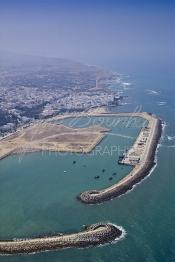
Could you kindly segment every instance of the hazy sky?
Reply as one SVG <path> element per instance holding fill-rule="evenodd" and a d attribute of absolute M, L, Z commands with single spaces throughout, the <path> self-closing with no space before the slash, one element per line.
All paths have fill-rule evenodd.
<path fill-rule="evenodd" d="M 50 56 L 64 57 L 88 61 L 93 61 L 102 57 L 108 59 L 112 58 L 128 60 L 133 58 L 142 60 L 147 59 L 156 59 L 159 57 L 171 57 L 173 54 L 175 24 L 174 16 L 175 6 L 174 1 L 168 0 L 161 1 L 140 0 L 136 1 L 128 0 L 68 0 L 48 0 L 44 1 L 38 0 L 0 0 L 0 49 L 31 54 Z"/>

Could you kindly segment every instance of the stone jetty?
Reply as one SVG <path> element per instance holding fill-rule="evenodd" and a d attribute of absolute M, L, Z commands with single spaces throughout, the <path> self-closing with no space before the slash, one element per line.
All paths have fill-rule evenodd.
<path fill-rule="evenodd" d="M 151 169 L 155 164 L 155 156 L 158 143 L 161 136 L 162 128 L 161 120 L 154 115 L 143 112 L 144 113 L 133 113 L 132 116 L 135 117 L 141 117 L 148 121 L 147 127 L 142 129 L 136 141 L 133 146 L 120 160 L 121 164 L 134 166 L 133 170 L 124 178 L 117 183 L 105 189 L 101 190 L 91 190 L 81 193 L 77 198 L 84 203 L 91 204 L 100 203 L 121 195 L 132 189 L 134 185 L 141 181 L 144 177 L 148 175 Z M 117 115 L 123 115 L 130 116 L 132 113 L 122 113 Z"/>
<path fill-rule="evenodd" d="M 66 234 L 62 235 L 60 234 L 53 236 L 47 236 L 35 238 L 23 239 L 8 240 L 0 241 L 0 254 L 6 255 L 9 254 L 20 254 L 24 253 L 27 254 L 31 253 L 38 252 L 68 248 L 74 247 L 75 248 L 82 248 L 104 244 L 109 243 L 120 238 L 123 232 L 116 226 L 112 224 L 108 223 L 99 223 L 91 225 L 85 227 L 84 230 L 77 233 L 70 234 Z"/>

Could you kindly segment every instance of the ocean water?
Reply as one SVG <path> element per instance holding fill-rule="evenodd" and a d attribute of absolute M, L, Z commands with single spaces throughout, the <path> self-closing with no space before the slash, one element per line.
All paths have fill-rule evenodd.
<path fill-rule="evenodd" d="M 83 225 L 103 221 L 109 221 L 123 227 L 127 233 L 125 238 L 115 244 L 85 249 L 70 249 L 59 251 L 40 253 L 31 255 L 9 256 L 1 256 L 0 261 L 30 261 L 83 262 L 117 262 L 171 262 L 175 261 L 175 203 L 174 199 L 175 191 L 175 142 L 173 138 L 175 134 L 175 123 L 174 119 L 175 113 L 174 99 L 175 95 L 174 86 L 175 82 L 173 74 L 170 68 L 165 67 L 164 70 L 160 69 L 155 70 L 147 69 L 133 73 L 128 76 L 123 76 L 124 80 L 133 84 L 123 93 L 128 95 L 127 104 L 114 110 L 123 111 L 138 110 L 141 106 L 144 111 L 153 112 L 161 117 L 166 124 L 157 157 L 157 165 L 149 177 L 143 181 L 130 192 L 118 198 L 99 205 L 84 205 L 76 200 L 76 196 L 79 192 L 91 188 L 102 188 L 113 183 L 128 173 L 131 168 L 118 166 L 116 161 L 119 152 L 132 144 L 139 130 L 139 126 L 132 122 L 128 128 L 124 127 L 122 123 L 112 128 L 111 132 L 119 135 L 109 135 L 102 141 L 100 154 L 94 150 L 94 154 L 87 156 L 66 154 L 68 155 L 43 153 L 28 154 L 24 156 L 12 156 L 0 161 L 0 239 L 7 238 L 29 236 L 45 233 L 64 232 L 71 232 L 80 230 Z M 114 144 L 118 150 L 111 153 L 102 152 L 106 145 L 110 148 Z M 75 125 L 83 125 L 88 122 L 83 119 Z M 94 175 L 99 175 L 100 179 L 94 179 Z M 72 164 L 75 159 L 77 164 Z M 104 167 L 106 172 L 101 172 Z M 110 182 L 109 177 L 114 177 Z M 121 134 L 127 136 L 122 138 Z M 113 176 L 114 171 L 117 175 Z"/>

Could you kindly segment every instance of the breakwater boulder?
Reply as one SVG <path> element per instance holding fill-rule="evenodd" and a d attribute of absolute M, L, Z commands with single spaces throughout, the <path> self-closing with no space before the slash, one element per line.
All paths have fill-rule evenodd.
<path fill-rule="evenodd" d="M 103 202 L 126 193 L 126 192 L 130 190 L 145 177 L 150 173 L 150 171 L 155 164 L 155 157 L 157 146 L 159 142 L 161 136 L 162 130 L 162 124 L 160 119 L 156 117 L 156 123 L 154 128 L 152 131 L 152 136 L 149 143 L 148 153 L 145 158 L 144 161 L 137 165 L 135 167 L 127 177 L 115 184 L 110 187 L 106 188 L 102 190 L 91 190 L 83 192 L 79 195 L 78 194 L 77 199 L 84 203 L 89 204 L 94 204 Z"/>
<path fill-rule="evenodd" d="M 76 233 L 66 234 L 60 235 L 60 234 L 52 236 L 46 236 L 34 238 L 24 239 L 6 240 L 0 241 L 0 254 L 19 254 L 23 253 L 27 254 L 29 253 L 61 249 L 66 248 L 82 248 L 104 244 L 109 243 L 115 240 L 120 238 L 122 234 L 122 230 L 116 226 L 112 224 L 108 223 L 100 223 L 87 226 L 81 231 Z"/>

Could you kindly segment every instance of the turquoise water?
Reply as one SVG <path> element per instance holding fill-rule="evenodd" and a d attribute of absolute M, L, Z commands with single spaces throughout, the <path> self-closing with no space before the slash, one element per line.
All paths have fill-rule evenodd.
<path fill-rule="evenodd" d="M 166 71 L 158 72 L 152 71 L 132 76 L 133 88 L 127 91 L 129 96 L 128 105 L 119 108 L 123 111 L 134 110 L 138 104 L 143 106 L 142 110 L 154 112 L 159 115 L 167 124 L 158 154 L 158 165 L 149 178 L 145 180 L 132 191 L 117 199 L 98 205 L 84 205 L 76 200 L 76 196 L 79 192 L 91 188 L 102 188 L 113 183 L 129 172 L 129 167 L 119 167 L 116 162 L 117 152 L 111 154 L 82 156 L 69 154 L 65 156 L 58 154 L 38 153 L 25 155 L 21 160 L 18 155 L 10 157 L 0 162 L 0 204 L 1 208 L 0 217 L 0 233 L 1 239 L 17 236 L 29 236 L 42 233 L 79 230 L 83 225 L 100 221 L 109 221 L 124 227 L 127 233 L 124 239 L 115 244 L 106 246 L 87 249 L 69 249 L 57 252 L 50 252 L 31 255 L 0 257 L 0 261 L 56 261 L 64 262 L 75 261 L 92 262 L 96 261 L 125 262 L 170 262 L 175 260 L 175 203 L 174 199 L 175 189 L 175 154 L 174 142 L 166 137 L 175 135 L 175 124 L 174 117 L 175 113 L 174 100 L 175 95 L 173 83 L 175 83 L 171 73 Z M 122 124 L 113 130 L 119 134 L 123 134 L 134 138 L 127 138 L 110 135 L 102 141 L 102 148 L 106 146 L 115 145 L 122 149 L 132 144 L 139 129 L 134 126 L 126 129 Z M 157 95 L 149 95 L 147 89 L 157 90 Z M 113 172 L 118 172 L 111 182 L 109 179 Z M 166 101 L 167 105 L 161 106 L 157 103 L 161 101 Z M 99 180 L 93 179 L 96 174 L 101 175 Z M 101 171 L 104 167 L 106 170 L 102 175 Z M 72 164 L 73 160 L 77 160 L 76 164 Z"/>
<path fill-rule="evenodd" d="M 144 120 L 140 118 L 135 118 L 136 122 L 132 122 L 128 128 L 125 127 L 129 119 L 125 118 L 121 119 L 113 117 L 104 117 L 103 126 L 110 127 L 110 132 L 98 146 L 89 154 L 61 153 L 50 153 L 46 152 L 12 156 L 0 161 L 0 168 L 1 172 L 0 181 L 0 204 L 1 208 L 0 219 L 0 238 L 3 239 L 17 237 L 23 237 L 52 232 L 78 231 L 83 225 L 89 223 L 89 216 L 92 216 L 92 221 L 99 221 L 99 215 L 93 217 L 90 210 L 98 210 L 84 205 L 75 198 L 81 192 L 90 189 L 98 189 L 107 187 L 118 181 L 130 171 L 131 167 L 118 165 L 117 161 L 119 156 L 124 150 L 132 145 L 141 127 L 144 123 Z M 84 117 L 77 119 L 67 119 L 62 122 L 68 126 L 71 126 L 74 120 L 74 126 L 86 126 L 99 124 L 102 118 L 96 117 L 88 119 Z M 99 175 L 99 179 L 94 178 Z"/>

